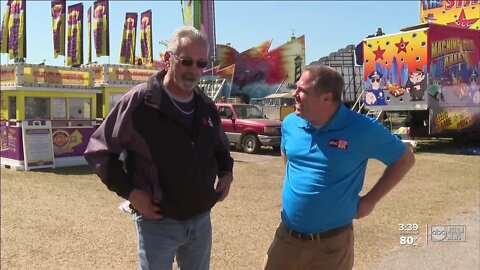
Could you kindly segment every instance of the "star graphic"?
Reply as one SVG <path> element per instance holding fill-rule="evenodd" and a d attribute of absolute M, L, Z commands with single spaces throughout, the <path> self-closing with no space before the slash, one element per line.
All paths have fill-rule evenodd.
<path fill-rule="evenodd" d="M 401 52 L 402 51 L 404 51 L 406 54 L 407 52 L 406 48 L 409 43 L 410 42 L 405 42 L 403 41 L 403 37 L 402 37 L 399 43 L 395 43 L 396 46 L 398 47 L 397 54 Z"/>
<path fill-rule="evenodd" d="M 452 26 L 457 27 L 468 29 L 478 20 L 478 18 L 474 19 L 466 19 L 466 18 L 464 10 L 463 8 L 457 20 L 453 22 L 447 23 L 448 26 Z"/>
<path fill-rule="evenodd" d="M 378 48 L 375 52 L 374 50 L 373 52 L 375 55 L 375 62 L 378 59 L 382 59 L 383 61 L 383 54 L 385 51 L 386 50 L 382 50 L 379 45 Z"/>

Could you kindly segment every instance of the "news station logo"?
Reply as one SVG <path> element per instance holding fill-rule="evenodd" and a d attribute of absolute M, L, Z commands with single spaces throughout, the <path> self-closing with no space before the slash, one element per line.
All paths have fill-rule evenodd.
<path fill-rule="evenodd" d="M 434 242 L 465 242 L 466 240 L 466 226 L 464 225 L 433 225 L 432 224 L 430 234 L 431 232 L 431 241 Z"/>

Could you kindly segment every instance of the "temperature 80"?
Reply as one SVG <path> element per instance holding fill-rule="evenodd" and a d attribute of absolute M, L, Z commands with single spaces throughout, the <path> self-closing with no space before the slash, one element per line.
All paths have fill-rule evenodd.
<path fill-rule="evenodd" d="M 413 245 L 418 238 L 419 237 L 413 236 L 400 236 L 400 244 L 403 245 Z"/>

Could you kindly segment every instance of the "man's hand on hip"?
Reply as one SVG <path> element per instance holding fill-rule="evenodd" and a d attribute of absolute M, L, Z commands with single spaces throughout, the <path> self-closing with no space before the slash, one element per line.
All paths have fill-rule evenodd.
<path fill-rule="evenodd" d="M 149 194 L 142 190 L 138 189 L 134 189 L 129 195 L 128 199 L 134 208 L 143 216 L 149 219 L 154 219 L 158 220 L 163 218 L 163 216 L 159 214 L 160 208 L 157 202 L 152 200 Z"/>
<path fill-rule="evenodd" d="M 215 191 L 220 194 L 218 201 L 222 201 L 226 198 L 229 193 L 229 191 L 233 178 L 232 174 L 231 173 L 227 173 L 221 177 L 220 176 L 216 186 Z"/>
<path fill-rule="evenodd" d="M 363 218 L 369 215 L 373 210 L 375 206 L 375 203 L 371 202 L 372 201 L 368 199 L 367 196 L 362 196 L 364 197 L 361 197 L 357 207 L 357 213 L 355 218 L 358 219 Z"/>

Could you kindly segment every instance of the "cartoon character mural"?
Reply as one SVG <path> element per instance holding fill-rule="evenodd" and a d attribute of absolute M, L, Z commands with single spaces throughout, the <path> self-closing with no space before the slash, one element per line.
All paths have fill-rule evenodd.
<path fill-rule="evenodd" d="M 370 80 L 371 84 L 371 88 L 366 90 L 366 95 L 365 100 L 366 104 L 371 105 L 386 105 L 385 99 L 384 96 L 384 92 L 381 86 L 383 74 L 381 72 L 375 70 L 375 71 L 371 72 L 368 77 Z"/>
<path fill-rule="evenodd" d="M 422 69 L 416 69 L 416 70 L 409 73 L 408 80 L 406 84 L 405 85 L 405 89 L 410 95 L 412 101 L 423 100 L 424 98 L 424 94 L 427 88 L 427 82 L 425 79 L 426 76 Z"/>
<path fill-rule="evenodd" d="M 418 104 L 422 103 L 426 107 L 426 102 L 424 95 L 427 89 L 428 74 L 426 73 L 428 60 L 427 51 L 427 32 L 428 28 L 421 28 L 390 35 L 368 38 L 363 41 L 364 69 L 364 86 L 366 90 L 364 101 L 368 106 L 387 106 L 391 105 L 400 106 L 409 106 L 412 108 Z M 376 101 L 372 103 L 372 95 L 379 83 L 370 78 L 373 72 L 378 72 L 381 76 L 381 81 L 382 91 L 377 91 L 376 97 Z M 405 98 L 406 93 L 410 94 L 410 98 Z M 381 100 L 378 100 L 379 96 L 380 92 L 382 93 Z"/>
<path fill-rule="evenodd" d="M 443 134 L 461 132 L 467 132 L 480 130 L 480 94 L 478 88 L 478 72 L 480 68 L 480 30 L 467 29 L 432 23 L 409 27 L 396 34 L 368 38 L 363 41 L 365 102 L 368 109 L 392 111 L 398 110 L 409 111 L 425 111 L 429 119 L 424 119 L 428 124 L 430 134 Z M 383 74 L 382 80 L 385 87 L 383 91 L 386 105 L 378 101 L 378 97 L 372 95 L 378 81 L 373 81 L 368 75 L 375 71 Z M 409 97 L 405 98 L 407 92 Z"/>
<path fill-rule="evenodd" d="M 299 72 L 305 68 L 305 37 L 302 35 L 270 51 L 271 40 L 264 42 L 257 46 L 240 53 L 230 46 L 224 45 L 217 45 L 217 58 L 215 66 L 212 70 L 208 70 L 204 73 L 217 75 L 231 82 L 231 96 L 247 96 L 250 98 L 261 98 L 277 91 L 282 92 L 290 91 L 295 85 Z"/>

